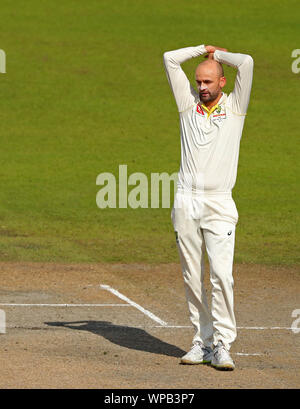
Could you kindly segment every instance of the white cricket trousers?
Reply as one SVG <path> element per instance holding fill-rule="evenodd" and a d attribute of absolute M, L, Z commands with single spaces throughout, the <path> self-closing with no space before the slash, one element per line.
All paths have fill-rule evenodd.
<path fill-rule="evenodd" d="M 238 220 L 238 213 L 230 192 L 205 193 L 196 195 L 180 191 L 176 194 L 171 216 L 176 236 L 176 241 L 179 253 L 187 302 L 191 321 L 195 331 L 193 344 L 200 341 L 206 346 L 216 345 L 219 340 L 223 342 L 228 351 L 236 337 L 236 324 L 234 312 L 233 284 L 234 284 L 232 269 L 233 265 L 235 234 L 235 227 Z M 210 268 L 211 296 L 211 306 L 209 309 L 204 284 L 204 259 L 205 249 L 207 254 Z"/>

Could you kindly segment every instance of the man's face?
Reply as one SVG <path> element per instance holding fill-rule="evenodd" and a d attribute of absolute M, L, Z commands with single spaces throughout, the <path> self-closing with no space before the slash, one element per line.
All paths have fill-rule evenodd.
<path fill-rule="evenodd" d="M 220 67 L 216 61 L 206 61 L 198 65 L 195 73 L 195 77 L 200 100 L 205 103 L 213 101 L 217 99 L 226 83 L 226 80 L 224 76 L 222 76 L 222 72 Z"/>

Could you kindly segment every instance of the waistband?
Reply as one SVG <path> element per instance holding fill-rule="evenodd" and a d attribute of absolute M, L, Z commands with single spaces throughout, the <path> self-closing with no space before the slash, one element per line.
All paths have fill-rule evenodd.
<path fill-rule="evenodd" d="M 190 197 L 196 197 L 194 198 L 201 197 L 209 197 L 228 198 L 232 198 L 232 192 L 230 191 L 198 191 L 200 190 L 194 191 L 188 190 L 178 187 L 176 194 L 179 194 L 183 196 Z"/>

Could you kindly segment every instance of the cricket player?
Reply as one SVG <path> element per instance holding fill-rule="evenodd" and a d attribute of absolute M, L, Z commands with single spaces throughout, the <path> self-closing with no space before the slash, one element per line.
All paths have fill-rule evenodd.
<path fill-rule="evenodd" d="M 191 321 L 195 331 L 191 350 L 181 358 L 181 363 L 190 364 L 210 363 L 218 369 L 233 370 L 235 366 L 229 352 L 236 337 L 236 324 L 234 312 L 233 281 L 233 265 L 235 234 L 235 229 L 238 219 L 238 213 L 231 193 L 236 181 L 240 141 L 251 92 L 253 69 L 253 59 L 249 55 L 228 52 L 226 49 L 209 45 L 198 45 L 164 53 L 164 63 L 168 80 L 174 95 L 179 113 L 181 141 L 181 160 L 176 194 L 172 214 L 172 218 L 184 281 L 185 292 Z M 180 65 L 189 59 L 201 56 L 207 57 L 196 67 L 195 76 L 197 91 L 193 88 Z M 209 261 L 212 290 L 211 307 L 209 308 L 203 283 L 204 273 L 204 256 L 205 250 Z M 222 63 L 234 68 L 237 72 L 233 91 L 228 95 L 222 91 L 226 83 Z"/>

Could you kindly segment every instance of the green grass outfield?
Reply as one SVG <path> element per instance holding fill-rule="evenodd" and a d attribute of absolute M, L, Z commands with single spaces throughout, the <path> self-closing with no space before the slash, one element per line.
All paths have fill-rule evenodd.
<path fill-rule="evenodd" d="M 300 6 L 298 0 L 223 1 L 205 2 L 174 0 L 77 0 L 39 0 L 17 1 L 2 0 L 0 49 L 5 50 L 7 61 L 7 74 L 0 74 L 1 163 L 0 174 L 0 261 L 107 262 L 179 262 L 170 217 L 170 209 L 99 209 L 96 204 L 96 178 L 99 173 L 110 172 L 117 176 L 119 164 L 128 164 L 128 174 L 143 172 L 149 177 L 154 172 L 176 173 L 179 167 L 180 145 L 177 110 L 164 71 L 162 57 L 164 51 L 204 43 L 226 47 L 232 51 L 252 54 L 255 62 L 253 89 L 241 145 L 238 178 L 233 194 L 239 211 L 235 261 L 240 262 L 286 264 L 299 264 L 299 179 L 300 75 L 291 71 L 291 51 L 300 47 Z M 235 73 L 233 69 L 225 67 L 228 84 L 225 91 L 229 93 L 232 87 Z M 196 60 L 183 65 L 192 81 Z"/>

